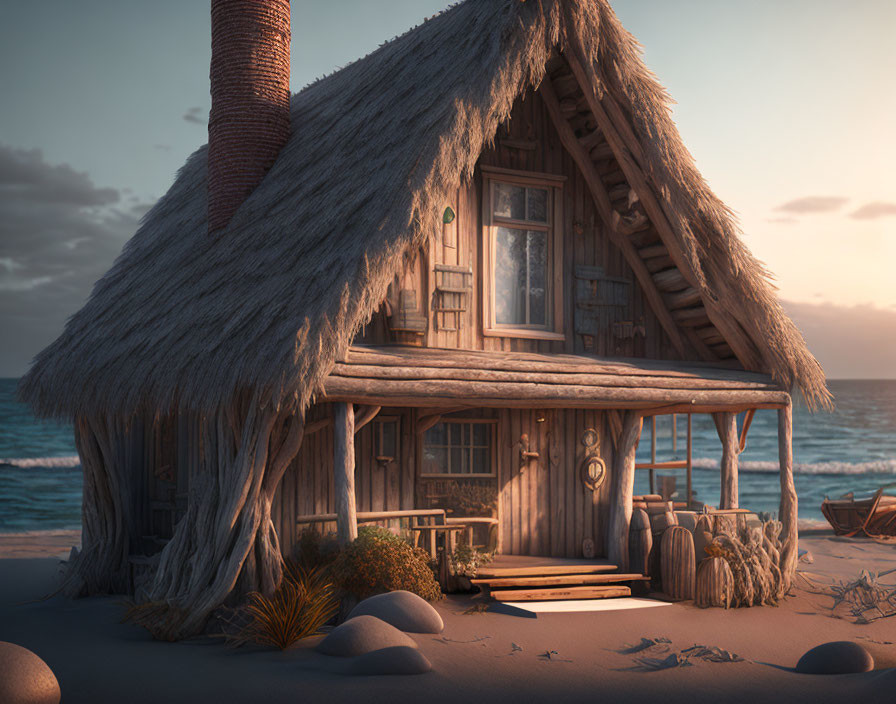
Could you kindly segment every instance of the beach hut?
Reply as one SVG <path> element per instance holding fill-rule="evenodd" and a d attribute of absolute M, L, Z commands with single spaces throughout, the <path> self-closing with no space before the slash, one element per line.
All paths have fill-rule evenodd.
<path fill-rule="evenodd" d="M 152 555 L 145 589 L 163 634 L 176 638 L 198 631 L 212 609 L 235 591 L 274 589 L 300 526 L 332 521 L 344 542 L 355 537 L 358 521 L 446 515 L 495 522 L 497 551 L 518 556 L 605 557 L 622 568 L 626 565 L 636 449 L 645 420 L 662 414 L 715 414 L 723 447 L 721 508 L 737 508 L 738 414 L 773 408 L 779 416 L 784 564 L 795 565 L 796 507 L 791 451 L 792 392 L 797 388 L 811 407 L 831 403 L 822 370 L 779 304 L 762 265 L 746 250 L 730 210 L 710 191 L 676 132 L 665 93 L 605 0 L 467 0 L 290 97 L 288 1 L 213 0 L 210 143 L 194 153 L 59 338 L 36 357 L 20 393 L 42 415 L 72 419 L 84 472 L 83 549 L 70 566 L 68 589 L 77 595 L 131 590 L 136 556 Z"/>

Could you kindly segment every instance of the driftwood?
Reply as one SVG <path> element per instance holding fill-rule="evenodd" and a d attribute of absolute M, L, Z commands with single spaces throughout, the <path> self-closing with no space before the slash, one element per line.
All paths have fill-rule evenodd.
<path fill-rule="evenodd" d="M 608 545 L 608 555 L 610 562 L 618 566 L 621 571 L 628 571 L 628 541 L 632 507 L 636 451 L 643 424 L 643 418 L 637 413 L 630 411 L 625 414 L 622 432 L 617 442 L 616 463 L 612 487 L 612 495 L 610 507 Z"/>
<path fill-rule="evenodd" d="M 738 508 L 738 461 L 739 441 L 738 437 L 736 415 L 730 412 L 712 414 L 723 449 L 723 453 L 720 466 L 721 474 L 721 493 L 719 509 L 733 509 Z"/>
<path fill-rule="evenodd" d="M 241 409 L 230 408 L 208 417 L 204 425 L 202 471 L 193 479 L 186 514 L 177 526 L 173 538 L 162 551 L 159 567 L 148 590 L 148 602 L 133 607 L 128 617 L 132 622 L 145 626 L 157 639 L 178 640 L 201 632 L 211 612 L 233 592 L 256 591 L 270 595 L 282 578 L 282 560 L 278 538 L 271 519 L 271 506 L 279 480 L 302 444 L 304 415 L 279 414 L 271 408 L 262 408 L 254 398 Z"/>

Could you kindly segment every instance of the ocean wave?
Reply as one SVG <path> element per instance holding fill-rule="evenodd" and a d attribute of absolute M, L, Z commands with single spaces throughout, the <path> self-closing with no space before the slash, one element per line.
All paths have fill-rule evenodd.
<path fill-rule="evenodd" d="M 80 459 L 77 455 L 73 456 L 42 458 L 0 458 L 0 465 L 5 465 L 23 468 L 73 468 L 81 465 Z"/>
<path fill-rule="evenodd" d="M 856 463 L 834 461 L 830 462 L 810 463 L 794 463 L 794 473 L 809 475 L 896 475 L 896 459 L 890 459 Z M 738 466 L 739 473 L 778 473 L 780 469 L 779 463 L 772 461 L 741 461 Z M 719 461 L 709 458 L 693 459 L 693 467 L 699 469 L 718 470 L 720 466 Z"/>

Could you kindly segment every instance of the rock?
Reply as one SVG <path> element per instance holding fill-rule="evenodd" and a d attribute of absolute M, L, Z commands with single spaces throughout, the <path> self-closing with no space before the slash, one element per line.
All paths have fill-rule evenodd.
<path fill-rule="evenodd" d="M 846 674 L 867 672 L 873 670 L 874 664 L 871 654 L 862 646 L 857 643 L 849 641 L 837 641 L 823 644 L 815 647 L 806 652 L 799 660 L 796 667 L 797 672 L 807 674 Z"/>
<path fill-rule="evenodd" d="M 373 616 L 389 624 L 402 631 L 416 633 L 441 633 L 444 627 L 443 620 L 437 611 L 426 601 L 417 595 L 407 591 L 400 590 L 370 597 L 360 602 L 349 614 L 349 618 L 364 615 Z"/>
<path fill-rule="evenodd" d="M 371 615 L 359 615 L 348 620 L 333 630 L 317 645 L 316 650 L 324 654 L 342 657 L 358 656 L 372 651 L 399 646 L 417 648 L 416 643 L 409 637 L 393 626 Z"/>
<path fill-rule="evenodd" d="M 354 675 L 409 675 L 424 674 L 432 669 L 431 664 L 425 656 L 414 648 L 406 646 L 396 646 L 373 651 L 354 658 L 348 668 L 347 673 Z"/>
<path fill-rule="evenodd" d="M 0 702 L 12 704 L 58 704 L 61 697 L 58 681 L 50 668 L 39 656 L 27 649 L 12 643 L 0 641 Z"/>

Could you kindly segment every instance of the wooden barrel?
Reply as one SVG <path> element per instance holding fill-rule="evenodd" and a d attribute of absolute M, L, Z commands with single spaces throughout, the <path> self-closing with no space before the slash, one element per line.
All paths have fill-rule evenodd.
<path fill-rule="evenodd" d="M 734 585 L 734 578 L 727 561 L 721 557 L 710 557 L 703 561 L 697 569 L 695 602 L 697 606 L 702 608 L 713 607 L 722 607 L 728 609 L 732 601 Z"/>
<path fill-rule="evenodd" d="M 712 533 L 712 523 L 707 515 L 701 514 L 697 518 L 694 530 L 695 535 L 700 532 L 707 532 Z"/>
<path fill-rule="evenodd" d="M 688 600 L 694 598 L 696 573 L 695 564 L 694 542 L 690 531 L 679 526 L 672 526 L 664 532 L 661 545 L 661 573 L 663 592 L 673 600 Z"/>
<path fill-rule="evenodd" d="M 708 555 L 705 548 L 712 543 L 713 537 L 711 533 L 707 531 L 697 531 L 694 535 L 695 562 L 699 568 L 700 563 L 708 557 Z"/>
<path fill-rule="evenodd" d="M 667 512 L 653 514 L 649 514 L 649 518 L 651 529 L 655 537 L 661 536 L 670 526 L 678 526 L 678 521 L 673 511 L 665 511 Z"/>
<path fill-rule="evenodd" d="M 629 572 L 651 575 L 649 560 L 653 541 L 649 518 L 645 510 L 640 509 L 633 511 L 629 535 Z"/>
<path fill-rule="evenodd" d="M 687 511 L 681 510 L 674 512 L 679 525 L 683 526 L 693 533 L 696 531 L 696 524 L 698 517 L 697 513 L 693 511 Z"/>

